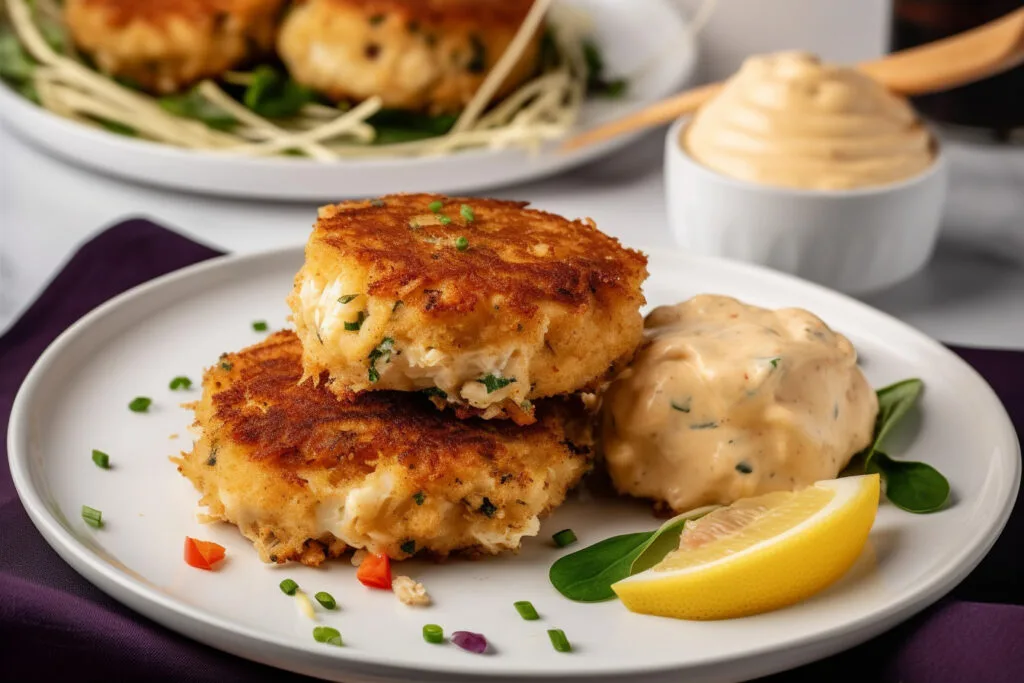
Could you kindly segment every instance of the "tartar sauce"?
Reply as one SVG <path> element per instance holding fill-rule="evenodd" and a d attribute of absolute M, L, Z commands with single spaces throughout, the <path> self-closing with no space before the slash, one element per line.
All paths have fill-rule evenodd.
<path fill-rule="evenodd" d="M 663 502 L 677 512 L 709 504 L 729 504 L 738 499 L 777 490 L 791 490 L 837 476 L 854 454 L 869 444 L 878 407 L 876 395 L 858 367 L 853 344 L 808 311 L 796 308 L 772 310 L 751 306 L 726 296 L 700 295 L 680 304 L 656 308 L 645 320 L 646 340 L 631 365 L 607 388 L 602 407 L 602 441 L 609 472 L 619 492 Z"/>
<path fill-rule="evenodd" d="M 771 185 L 808 189 L 847 189 L 888 184 L 918 175 L 932 164 L 934 156 L 933 140 L 908 103 L 856 69 L 823 64 L 813 55 L 797 52 L 749 57 L 718 95 L 699 110 L 683 134 L 682 145 L 697 162 L 730 177 Z"/>

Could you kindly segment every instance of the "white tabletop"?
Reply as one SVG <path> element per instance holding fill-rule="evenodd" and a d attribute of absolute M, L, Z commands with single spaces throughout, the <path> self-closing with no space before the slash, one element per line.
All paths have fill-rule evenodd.
<path fill-rule="evenodd" d="M 124 218 L 143 216 L 217 248 L 233 252 L 251 252 L 304 243 L 316 214 L 314 205 L 246 202 L 181 194 L 124 183 L 64 164 L 28 145 L 0 125 L 0 331 L 36 296 L 77 246 L 93 234 Z M 884 293 L 866 300 L 942 341 L 977 346 L 1024 349 L 1024 267 L 1020 260 L 999 258 L 998 249 L 964 245 L 964 229 L 951 225 L 948 236 L 941 243 L 934 259 L 922 273 Z M 626 151 L 560 177 L 493 192 L 495 196 L 530 200 L 535 206 L 571 217 L 591 216 L 603 230 L 634 246 L 667 246 L 673 243 L 666 222 L 662 177 L 660 134 L 654 133 Z M 946 213 L 957 220 L 992 207 L 984 191 L 966 193 L 953 188 L 957 204 Z M 1015 222 L 1024 233 L 1024 213 L 1011 206 Z"/>

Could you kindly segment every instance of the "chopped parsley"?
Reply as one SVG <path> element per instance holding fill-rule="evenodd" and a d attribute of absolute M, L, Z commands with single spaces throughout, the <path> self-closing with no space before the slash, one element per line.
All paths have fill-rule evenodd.
<path fill-rule="evenodd" d="M 265 321 L 254 321 L 252 324 L 252 329 L 257 332 L 262 332 L 268 330 L 268 323 Z"/>
<path fill-rule="evenodd" d="M 773 358 L 769 361 L 772 368 L 777 368 L 779 363 L 781 359 L 781 357 L 777 357 Z"/>
<path fill-rule="evenodd" d="M 438 397 L 442 399 L 447 399 L 448 395 L 445 391 L 437 387 L 430 387 L 422 390 L 420 392 L 429 397 Z"/>
<path fill-rule="evenodd" d="M 233 366 L 233 364 L 228 362 L 221 362 L 220 364 L 220 368 L 226 371 L 228 371 L 232 370 Z"/>
<path fill-rule="evenodd" d="M 346 304 L 350 302 L 360 295 L 357 294 L 347 294 L 342 296 L 338 298 L 338 303 L 342 304 Z"/>
<path fill-rule="evenodd" d="M 389 363 L 392 351 L 394 350 L 394 339 L 390 337 L 385 337 L 378 346 L 371 351 L 368 357 L 370 362 L 368 372 L 369 382 L 374 383 L 379 380 L 379 372 L 376 366 L 377 362 L 380 361 L 385 364 Z"/>
<path fill-rule="evenodd" d="M 84 521 L 90 526 L 97 528 L 102 528 L 104 524 L 102 518 L 102 511 L 83 505 L 81 511 L 81 515 Z"/>
<path fill-rule="evenodd" d="M 475 215 L 472 207 L 467 204 L 462 204 L 460 208 L 460 213 L 463 218 L 468 222 L 473 222 L 475 219 Z"/>
<path fill-rule="evenodd" d="M 469 243 L 467 238 L 463 236 L 459 236 L 455 242 L 456 249 L 461 252 L 466 251 L 469 247 Z"/>
<path fill-rule="evenodd" d="M 425 494 L 421 491 L 417 491 L 412 497 L 415 502 L 418 506 L 423 504 L 425 500 Z"/>
<path fill-rule="evenodd" d="M 438 200 L 431 202 L 428 206 L 429 210 L 434 213 L 438 213 L 442 210 L 443 206 L 443 201 Z"/>
<path fill-rule="evenodd" d="M 444 215 L 439 215 L 438 220 L 441 224 L 446 226 L 450 224 L 453 220 L 449 217 Z"/>
<path fill-rule="evenodd" d="M 497 508 L 487 497 L 483 497 L 482 503 L 478 509 L 478 511 L 484 514 L 487 518 L 492 518 L 494 514 L 497 510 Z"/>
<path fill-rule="evenodd" d="M 152 399 L 140 396 L 131 401 L 128 406 L 131 411 L 140 413 L 147 412 L 152 403 Z"/>
<path fill-rule="evenodd" d="M 109 455 L 96 449 L 92 449 L 92 460 L 97 466 L 103 469 L 110 469 Z"/>
<path fill-rule="evenodd" d="M 364 312 L 360 311 L 358 315 L 356 320 L 352 322 L 344 322 L 344 329 L 347 331 L 359 331 L 366 317 Z"/>
<path fill-rule="evenodd" d="M 416 542 L 413 540 L 409 540 L 402 543 L 400 547 L 402 552 L 410 555 L 414 554 L 416 550 Z"/>
<path fill-rule="evenodd" d="M 191 388 L 193 383 L 191 379 L 185 376 L 178 376 L 173 378 L 169 384 L 169 388 L 172 390 L 187 390 Z"/>
<path fill-rule="evenodd" d="M 492 373 L 484 376 L 476 381 L 482 384 L 486 387 L 488 394 L 492 393 L 509 385 L 516 382 L 516 378 L 504 378 Z"/>

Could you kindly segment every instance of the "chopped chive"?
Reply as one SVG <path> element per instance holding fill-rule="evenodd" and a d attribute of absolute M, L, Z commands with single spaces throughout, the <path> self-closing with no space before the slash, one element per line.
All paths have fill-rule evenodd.
<path fill-rule="evenodd" d="M 429 387 L 421 390 L 420 392 L 429 397 L 438 397 L 442 399 L 447 399 L 448 395 L 445 391 L 437 387 Z"/>
<path fill-rule="evenodd" d="M 344 322 L 344 329 L 347 331 L 359 331 L 366 317 L 364 312 L 360 311 L 357 317 L 357 320 L 353 322 Z"/>
<path fill-rule="evenodd" d="M 89 506 L 83 505 L 81 511 L 81 515 L 84 521 L 89 525 L 95 528 L 102 528 L 104 524 L 102 518 L 102 512 Z"/>
<path fill-rule="evenodd" d="M 524 620 L 539 620 L 539 615 L 530 601 L 518 601 L 514 603 L 515 609 Z"/>
<path fill-rule="evenodd" d="M 131 401 L 128 406 L 131 411 L 136 412 L 147 412 L 152 403 L 152 399 L 140 396 Z"/>
<path fill-rule="evenodd" d="M 92 461 L 99 467 L 105 469 L 109 469 L 110 466 L 109 461 L 109 455 L 99 450 L 93 449 L 92 452 Z"/>
<path fill-rule="evenodd" d="M 262 321 L 256 321 L 252 322 L 252 329 L 257 332 L 262 332 L 268 330 L 268 322 L 260 320 Z"/>
<path fill-rule="evenodd" d="M 449 217 L 444 215 L 439 215 L 438 220 L 442 225 L 449 225 L 452 221 L 453 220 Z"/>
<path fill-rule="evenodd" d="M 321 591 L 316 593 L 314 597 L 318 603 L 326 609 L 333 610 L 338 606 L 333 596 L 326 592 Z"/>
<path fill-rule="evenodd" d="M 414 501 L 415 501 L 417 505 L 422 505 L 425 499 L 425 494 L 421 491 L 417 491 L 412 497 Z"/>
<path fill-rule="evenodd" d="M 688 398 L 684 401 L 678 402 L 674 400 L 670 400 L 670 404 L 673 409 L 681 412 L 688 413 L 690 412 L 691 398 Z"/>
<path fill-rule="evenodd" d="M 444 643 L 444 635 L 442 627 L 436 624 L 427 624 L 423 626 L 422 632 L 424 640 L 429 643 L 436 644 Z"/>
<path fill-rule="evenodd" d="M 342 304 L 346 304 L 350 302 L 356 298 L 359 294 L 348 294 L 344 295 L 338 299 L 338 302 Z"/>
<path fill-rule="evenodd" d="M 442 210 L 443 206 L 443 201 L 432 201 L 428 206 L 429 210 L 434 213 L 438 213 Z"/>
<path fill-rule="evenodd" d="M 463 236 L 459 236 L 455 241 L 455 245 L 458 251 L 465 251 L 469 248 L 469 243 L 467 238 Z"/>
<path fill-rule="evenodd" d="M 565 529 L 555 533 L 552 537 L 555 543 L 559 548 L 563 548 L 575 543 L 578 539 L 574 532 L 570 529 Z"/>
<path fill-rule="evenodd" d="M 778 365 L 781 359 L 781 357 L 777 357 L 773 358 L 769 361 L 773 369 L 778 367 Z"/>
<path fill-rule="evenodd" d="M 177 390 L 182 389 L 186 390 L 192 388 L 192 380 L 185 376 L 177 376 L 170 381 L 169 388 L 172 390 Z"/>
<path fill-rule="evenodd" d="M 572 652 L 572 647 L 563 630 L 559 629 L 549 629 L 547 632 L 551 641 L 552 645 L 557 652 Z"/>
<path fill-rule="evenodd" d="M 379 375 L 379 371 L 374 367 L 372 366 L 368 368 L 368 379 L 370 383 L 375 383 L 379 380 L 380 376 Z"/>
<path fill-rule="evenodd" d="M 416 552 L 416 544 L 414 540 L 409 540 L 402 543 L 400 547 L 402 552 L 411 555 Z"/>
<path fill-rule="evenodd" d="M 295 581 L 291 579 L 285 579 L 280 582 L 279 586 L 283 593 L 291 596 L 295 594 L 299 587 Z"/>
<path fill-rule="evenodd" d="M 473 209 L 467 204 L 462 204 L 460 208 L 460 214 L 467 222 L 471 222 L 475 220 L 475 215 Z"/>
<path fill-rule="evenodd" d="M 485 385 L 488 394 L 492 393 L 511 384 L 516 382 L 516 378 L 504 378 L 492 373 L 490 373 L 475 381 Z"/>
<path fill-rule="evenodd" d="M 318 626 L 313 629 L 313 637 L 316 642 L 338 646 L 342 646 L 343 642 L 339 631 L 331 627 L 322 626 Z"/>

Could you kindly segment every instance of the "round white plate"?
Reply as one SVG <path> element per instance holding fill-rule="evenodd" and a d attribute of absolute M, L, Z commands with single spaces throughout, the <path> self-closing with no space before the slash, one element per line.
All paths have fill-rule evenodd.
<path fill-rule="evenodd" d="M 263 336 L 250 330 L 255 319 L 283 326 L 287 312 L 284 299 L 303 257 L 299 249 L 252 256 L 223 258 L 180 271 L 118 297 L 75 324 L 49 348 L 26 379 L 13 408 L 9 436 L 10 463 L 18 491 L 34 523 L 63 558 L 95 585 L 152 619 L 210 645 L 275 666 L 350 683 L 369 681 L 560 680 L 725 682 L 739 680 L 791 667 L 854 645 L 890 627 L 939 598 L 975 566 L 994 542 L 1009 515 L 1020 479 L 1019 445 L 1006 413 L 987 384 L 952 352 L 898 321 L 834 292 L 753 266 L 697 257 L 670 250 L 652 250 L 646 294 L 652 305 L 676 302 L 701 292 L 728 293 L 765 306 L 805 306 L 848 335 L 862 352 L 865 371 L 875 386 L 916 375 L 927 385 L 919 417 L 900 428 L 891 445 L 892 456 L 931 462 L 947 475 L 955 492 L 951 507 L 936 514 L 916 517 L 883 503 L 864 555 L 847 576 L 824 593 L 791 608 L 743 619 L 701 623 L 634 615 L 617 603 L 577 604 L 563 598 L 548 584 L 547 568 L 562 553 L 549 542 L 552 532 L 571 526 L 585 545 L 618 533 L 654 528 L 658 523 L 643 503 L 578 496 L 545 521 L 539 536 L 526 542 L 520 555 L 475 561 L 406 562 L 397 570 L 422 580 L 437 604 L 422 610 L 403 606 L 389 593 L 362 588 L 346 559 L 319 568 L 264 566 L 232 525 L 201 526 L 193 519 L 198 495 L 166 457 L 192 444 L 186 430 L 192 415 L 177 405 L 197 397 L 197 392 L 169 392 L 168 380 L 183 373 L 194 379 L 223 352 L 255 343 Z M 339 649 L 312 641 L 312 623 L 276 585 L 289 576 L 310 592 L 328 590 L 342 606 L 338 613 L 320 612 L 320 623 L 339 628 L 347 644 Z M 419 629 L 426 623 L 487 634 L 495 653 L 482 656 L 424 642 Z M 217 573 L 194 570 L 181 559 L 186 534 L 226 545 L 229 559 Z M 571 655 L 554 652 L 545 633 L 548 628 L 563 628 L 575 647 Z M 106 527 L 95 531 L 79 519 L 82 504 L 102 509 Z M 543 620 L 521 621 L 511 603 L 531 599 Z M 138 394 L 154 398 L 149 414 L 130 413 L 126 404 Z M 113 470 L 100 470 L 90 460 L 93 447 L 110 453 Z"/>
<path fill-rule="evenodd" d="M 119 136 L 63 118 L 35 106 L 0 82 L 0 115 L 19 133 L 59 157 L 120 178 L 185 191 L 244 198 L 318 201 L 401 192 L 463 193 L 512 184 L 563 171 L 621 147 L 636 138 L 633 134 L 567 154 L 558 153 L 553 142 L 534 155 L 522 150 L 471 150 L 443 156 L 349 160 L 328 163 L 285 157 L 246 158 L 223 153 L 195 151 Z M 579 131 L 625 115 L 674 93 L 691 79 L 696 63 L 696 44 L 673 0 L 560 0 L 585 11 L 594 22 L 594 33 L 611 73 L 629 77 L 628 95 L 621 99 L 590 98 L 584 106 L 578 126 Z"/>

